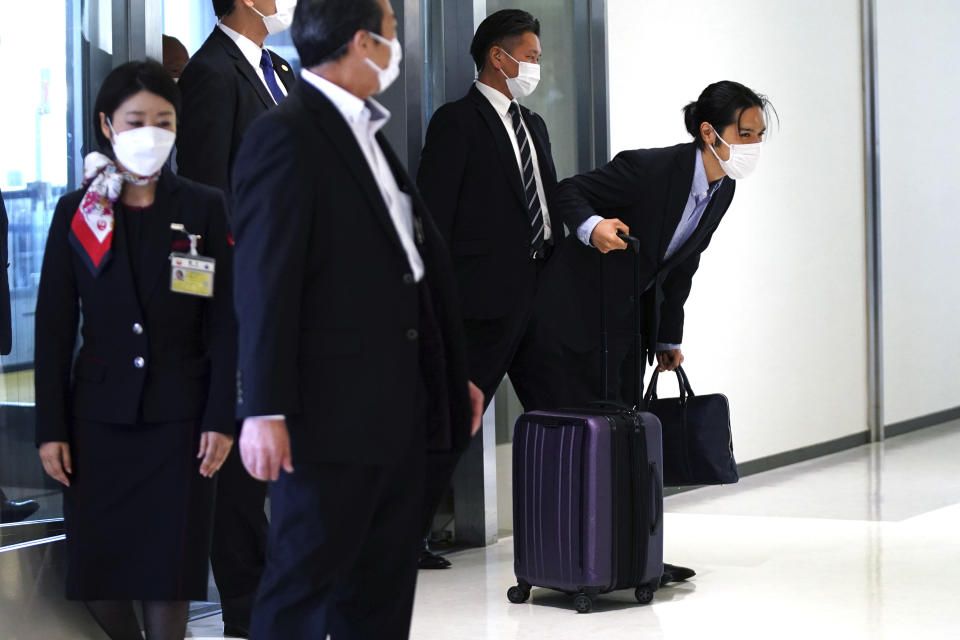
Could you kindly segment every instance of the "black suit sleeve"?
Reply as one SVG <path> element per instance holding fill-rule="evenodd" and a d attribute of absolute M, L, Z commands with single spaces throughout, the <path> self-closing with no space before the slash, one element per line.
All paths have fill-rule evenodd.
<path fill-rule="evenodd" d="M 230 188 L 230 157 L 234 124 L 236 117 L 236 96 L 233 88 L 224 76 L 199 60 L 194 60 L 186 66 L 179 84 L 183 97 L 178 138 L 177 162 L 179 174 L 204 184 L 216 187 L 227 193 Z"/>
<path fill-rule="evenodd" d="M 238 362 L 241 379 L 238 417 L 281 414 L 287 416 L 301 412 L 299 375 L 301 302 L 314 201 L 309 172 L 318 170 L 308 159 L 297 156 L 298 136 L 279 115 L 262 117 L 252 125 L 244 139 L 234 169 L 233 197 L 236 204 L 232 222 L 235 235 L 235 307 L 239 321 Z"/>
<path fill-rule="evenodd" d="M 459 196 L 467 161 L 467 142 L 466 137 L 452 110 L 441 108 L 434 115 L 428 127 L 425 144 L 421 157 L 417 178 L 418 187 L 441 234 L 449 246 L 452 242 Z"/>
<path fill-rule="evenodd" d="M 61 198 L 55 211 L 44 254 L 35 315 L 35 375 L 36 407 L 36 443 L 68 441 L 68 426 L 71 370 L 79 320 L 78 292 L 73 265 L 73 250 L 68 239 L 69 228 L 77 203 Z"/>
<path fill-rule="evenodd" d="M 640 188 L 644 181 L 643 170 L 635 152 L 622 152 L 606 165 L 592 171 L 563 180 L 558 186 L 556 201 L 557 216 L 574 233 L 591 216 L 602 210 L 626 206 L 636 203 L 640 196 Z"/>
<path fill-rule="evenodd" d="M 202 417 L 201 428 L 205 431 L 215 431 L 229 435 L 236 435 L 235 417 L 237 346 L 237 325 L 233 302 L 233 252 L 230 244 L 226 216 L 226 205 L 223 193 L 212 194 L 208 209 L 209 217 L 205 247 L 206 254 L 216 260 L 214 296 L 205 310 L 204 325 L 208 338 L 212 367 L 207 403 Z"/>
<path fill-rule="evenodd" d="M 702 252 L 708 247 L 715 229 L 715 227 L 697 248 L 684 260 L 675 266 L 666 277 L 663 283 L 663 292 L 664 296 L 661 306 L 660 324 L 658 338 L 658 342 L 668 344 L 682 344 L 684 319 L 684 305 L 690 293 L 692 285 L 692 279 L 699 266 Z"/>

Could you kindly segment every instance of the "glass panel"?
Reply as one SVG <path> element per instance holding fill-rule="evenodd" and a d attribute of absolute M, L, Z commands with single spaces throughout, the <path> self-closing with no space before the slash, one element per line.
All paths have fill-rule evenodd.
<path fill-rule="evenodd" d="M 0 120 L 8 124 L 0 150 L 0 187 L 9 223 L 8 231 L 9 267 L 7 271 L 11 302 L 12 352 L 0 358 L 0 486 L 4 524 L 62 517 L 62 502 L 59 486 L 43 473 L 34 444 L 34 315 L 39 278 L 48 228 L 59 196 L 78 187 L 84 113 L 82 98 L 86 91 L 82 72 L 84 60 L 97 60 L 110 67 L 113 33 L 111 0 L 102 0 L 82 8 L 79 0 L 35 0 L 29 3 L 5 3 L 0 28 L 0 72 L 7 87 L 18 87 L 17 91 L 6 91 L 0 105 Z M 4 528 L 0 544 L 23 541 Z M 15 509 L 9 501 L 35 500 L 37 504 Z M 44 16 L 44 29 L 32 29 L 38 15 Z M 84 45 L 91 38 L 97 46 Z"/>

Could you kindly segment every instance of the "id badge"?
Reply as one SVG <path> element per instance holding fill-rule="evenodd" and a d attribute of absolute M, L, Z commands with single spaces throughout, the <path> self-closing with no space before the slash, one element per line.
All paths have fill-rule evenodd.
<path fill-rule="evenodd" d="M 212 298 L 214 294 L 215 259 L 203 256 L 198 256 L 182 253 L 172 253 L 170 257 L 171 264 L 170 287 L 172 292 L 208 298 Z"/>

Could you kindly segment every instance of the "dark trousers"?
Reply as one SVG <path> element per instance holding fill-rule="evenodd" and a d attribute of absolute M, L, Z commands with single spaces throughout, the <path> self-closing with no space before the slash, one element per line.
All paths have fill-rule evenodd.
<path fill-rule="evenodd" d="M 251 477 L 243 467 L 238 445 L 234 445 L 218 475 L 211 561 L 215 581 L 220 592 L 224 624 L 242 629 L 249 629 L 251 613 L 256 592 L 265 564 L 268 524 L 264 509 L 267 485 Z"/>
<path fill-rule="evenodd" d="M 390 466 L 296 462 L 294 474 L 284 474 L 270 487 L 271 519 L 267 564 L 257 597 L 250 637 L 258 640 L 325 639 L 329 633 L 334 640 L 372 639 L 383 640 L 404 639 L 408 637 L 416 581 L 419 515 L 422 511 L 425 445 L 421 436 Z"/>
<path fill-rule="evenodd" d="M 608 345 L 607 392 L 605 397 L 602 381 L 604 367 L 602 349 L 598 347 L 586 352 L 578 352 L 561 345 L 559 347 L 559 357 L 554 370 L 558 374 L 560 391 L 564 407 L 581 407 L 590 402 L 605 399 L 632 405 L 640 399 L 636 397 L 638 374 L 642 385 L 644 366 L 638 373 L 638 365 L 635 353 L 635 341 L 630 331 L 610 332 Z"/>
<path fill-rule="evenodd" d="M 555 371 L 559 353 L 556 341 L 550 339 L 538 321 L 531 298 L 526 307 L 505 318 L 493 319 L 468 319 L 464 321 L 470 379 L 484 392 L 486 409 L 504 376 L 508 375 L 525 410 L 556 408 L 562 401 L 560 381 Z M 436 453 L 430 452 L 427 457 L 427 471 L 422 530 L 423 537 L 429 536 L 434 514 L 449 484 L 462 454 L 446 452 Z"/>

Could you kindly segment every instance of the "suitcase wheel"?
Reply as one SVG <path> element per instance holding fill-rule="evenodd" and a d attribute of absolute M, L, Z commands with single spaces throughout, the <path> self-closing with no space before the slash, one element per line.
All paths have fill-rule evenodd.
<path fill-rule="evenodd" d="M 592 609 L 593 605 L 593 601 L 591 597 L 582 593 L 576 596 L 574 602 L 576 609 L 578 613 L 589 613 Z"/>
<path fill-rule="evenodd" d="M 648 587 L 642 586 L 636 588 L 635 593 L 635 597 L 638 603 L 645 605 L 649 604 L 653 601 L 654 593 L 652 589 Z"/>
<path fill-rule="evenodd" d="M 522 588 L 521 586 L 513 586 L 508 589 L 507 596 L 510 603 L 519 604 L 526 602 L 530 595 L 530 590 Z"/>

